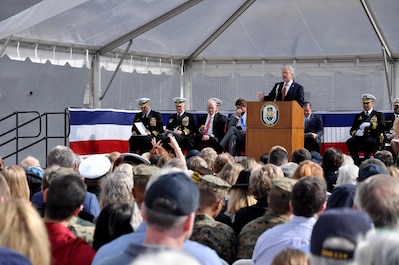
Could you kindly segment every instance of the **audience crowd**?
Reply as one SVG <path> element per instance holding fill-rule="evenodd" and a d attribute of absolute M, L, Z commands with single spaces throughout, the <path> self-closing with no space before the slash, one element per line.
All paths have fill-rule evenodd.
<path fill-rule="evenodd" d="M 379 153 L 358 165 L 338 148 L 327 148 L 318 157 L 302 147 L 291 154 L 282 146 L 275 146 L 258 158 L 242 157 L 238 160 L 227 150 L 220 152 L 209 144 L 202 149 L 183 153 L 179 145 L 190 143 L 168 134 L 167 149 L 163 140 L 151 140 L 152 149 L 142 154 L 113 152 L 109 154 L 98 154 L 81 157 L 67 146 L 56 146 L 48 152 L 45 167 L 33 156 L 26 157 L 18 165 L 2 162 L 0 174 L 0 264 L 23 264 L 52 265 L 75 264 L 175 264 L 174 260 L 180 264 L 274 264 L 315 264 L 397 264 L 398 253 L 399 195 L 398 168 L 386 152 Z"/>

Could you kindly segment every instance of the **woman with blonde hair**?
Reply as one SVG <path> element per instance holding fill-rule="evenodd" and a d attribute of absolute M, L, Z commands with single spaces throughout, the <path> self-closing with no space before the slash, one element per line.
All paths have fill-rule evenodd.
<path fill-rule="evenodd" d="M 13 198 L 19 199 L 23 199 L 27 201 L 30 201 L 30 192 L 28 183 L 25 171 L 23 167 L 18 165 L 14 165 L 10 166 L 5 166 L 1 172 L 5 179 L 7 183 L 10 190 L 11 196 Z"/>
<path fill-rule="evenodd" d="M 221 170 L 216 176 L 224 180 L 230 184 L 230 185 L 234 185 L 238 178 L 239 174 L 244 168 L 242 164 L 234 162 L 235 163 L 229 163 L 225 164 Z"/>
<path fill-rule="evenodd" d="M 0 247 L 5 247 L 16 251 L 27 257 L 31 261 L 32 265 L 49 265 L 51 257 L 50 250 L 50 244 L 45 226 L 43 221 L 36 210 L 33 207 L 22 200 L 11 199 L 0 203 L 0 212 L 4 214 L 0 214 Z"/>

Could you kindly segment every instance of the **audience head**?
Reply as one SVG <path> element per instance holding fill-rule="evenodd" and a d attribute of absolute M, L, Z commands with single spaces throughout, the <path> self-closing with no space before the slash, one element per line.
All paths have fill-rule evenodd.
<path fill-rule="evenodd" d="M 202 149 L 199 156 L 201 157 L 207 162 L 208 168 L 213 170 L 214 164 L 215 161 L 218 155 L 216 151 L 212 148 L 211 147 L 207 147 Z"/>
<path fill-rule="evenodd" d="M 17 165 L 14 165 L 10 166 L 5 166 L 1 172 L 8 185 L 11 195 L 12 198 L 19 199 L 23 199 L 26 201 L 30 201 L 30 192 L 25 171 L 21 166 Z"/>
<path fill-rule="evenodd" d="M 153 174 L 147 184 L 144 201 L 144 206 L 143 219 L 147 221 L 148 227 L 149 229 L 161 232 L 166 232 L 170 230 L 177 229 L 187 221 L 193 222 L 187 231 L 185 231 L 185 235 L 188 239 L 191 235 L 195 212 L 198 208 L 199 204 L 199 191 L 197 185 L 181 170 L 174 168 L 166 168 L 157 171 Z"/>
<path fill-rule="evenodd" d="M 293 175 L 295 171 L 298 168 L 298 164 L 294 162 L 289 162 L 285 164 L 281 167 L 281 169 L 283 172 L 285 177 L 290 177 L 290 179 Z"/>
<path fill-rule="evenodd" d="M 225 165 L 228 163 L 233 163 L 235 162 L 234 158 L 231 154 L 227 153 L 222 153 L 217 156 L 214 162 L 213 171 L 216 174 L 220 172 L 224 166 Z"/>
<path fill-rule="evenodd" d="M 381 160 L 385 165 L 387 167 L 389 167 L 394 165 L 394 161 L 393 156 L 391 152 L 387 150 L 379 150 L 374 154 L 374 158 L 377 159 Z"/>
<path fill-rule="evenodd" d="M 272 164 L 266 164 L 261 167 L 254 169 L 250 172 L 249 185 L 249 189 L 250 191 L 257 201 L 267 202 L 268 197 L 270 192 L 273 185 L 272 180 L 284 177 L 282 170 L 278 167 Z"/>
<path fill-rule="evenodd" d="M 303 178 L 299 179 L 297 183 L 293 186 L 291 197 L 291 203 L 294 215 L 298 216 L 309 217 L 313 217 L 318 213 L 324 210 L 326 203 L 326 195 L 327 189 L 325 181 L 319 177 L 310 176 Z"/>
<path fill-rule="evenodd" d="M 293 187 L 298 180 L 289 178 L 284 177 L 284 178 L 273 179 L 273 185 L 268 197 L 268 207 L 272 212 L 276 212 L 288 215 L 291 215 L 291 209 L 290 207 L 291 195 Z"/>
<path fill-rule="evenodd" d="M 187 168 L 194 171 L 195 169 L 200 167 L 207 168 L 208 166 L 207 162 L 201 157 L 199 156 L 192 156 L 194 157 L 190 157 L 187 161 Z"/>
<path fill-rule="evenodd" d="M 327 203 L 327 209 L 336 208 L 347 207 L 352 208 L 354 203 L 354 199 L 356 191 L 356 185 L 352 184 L 341 184 L 343 185 L 336 186 L 329 197 Z"/>
<path fill-rule="evenodd" d="M 0 212 L 2 213 L 0 216 L 0 245 L 16 251 L 24 255 L 31 261 L 33 265 L 49 265 L 51 256 L 50 249 L 50 244 L 45 226 L 43 221 L 36 210 L 29 204 L 22 200 L 15 199 L 11 199 L 0 203 Z"/>
<path fill-rule="evenodd" d="M 202 212 L 207 209 L 209 209 L 214 213 L 212 217 L 216 217 L 220 212 L 224 204 L 226 194 L 231 187 L 228 183 L 221 179 L 215 176 L 211 175 L 204 175 L 206 176 L 201 176 L 198 185 L 200 197 L 199 195 L 199 211 Z"/>
<path fill-rule="evenodd" d="M 285 248 L 276 255 L 273 259 L 271 263 L 271 265 L 289 265 L 293 264 L 298 265 L 309 265 L 309 258 L 307 254 L 301 250 L 292 248 Z"/>
<path fill-rule="evenodd" d="M 355 252 L 355 260 L 357 265 L 373 265 L 377 264 L 392 265 L 397 265 L 399 261 L 399 239 L 397 231 L 384 231 L 364 237 L 366 238 L 358 242 Z"/>
<path fill-rule="evenodd" d="M 41 167 L 40 164 L 39 160 L 36 158 L 32 156 L 27 156 L 27 157 L 22 160 L 21 159 L 20 165 L 24 168 L 31 167 L 29 166 L 37 167 Z"/>
<path fill-rule="evenodd" d="M 236 182 L 241 171 L 245 169 L 244 168 L 240 163 L 234 163 L 236 162 L 232 163 L 227 163 L 217 175 L 220 178 L 224 180 L 231 185 L 234 185 Z"/>
<path fill-rule="evenodd" d="M 238 178 L 234 185 L 232 185 L 232 188 L 230 192 L 230 197 L 226 212 L 232 215 L 236 215 L 234 214 L 241 208 L 250 206 L 256 203 L 256 200 L 249 190 L 249 184 L 250 172 L 246 170 L 242 170 L 239 174 Z"/>
<path fill-rule="evenodd" d="M 267 164 L 269 159 L 269 153 L 264 153 L 260 155 L 259 159 L 259 163 L 262 164 Z"/>
<path fill-rule="evenodd" d="M 331 172 L 335 172 L 343 165 L 344 161 L 344 157 L 342 151 L 338 149 L 332 147 L 327 149 L 326 149 L 323 154 L 322 163 L 322 167 L 324 171 L 324 173 Z"/>
<path fill-rule="evenodd" d="M 161 155 L 161 156 L 157 162 L 157 167 L 162 168 L 165 164 L 166 163 L 170 160 L 176 157 L 170 153 L 168 153 Z"/>
<path fill-rule="evenodd" d="M 99 203 L 101 209 L 105 207 L 110 204 L 121 203 L 126 203 L 132 205 L 134 201 L 133 196 L 133 176 L 130 170 L 130 174 L 126 172 L 120 171 L 115 171 L 109 174 L 102 183 L 100 198 Z"/>
<path fill-rule="evenodd" d="M 366 235 L 368 232 L 373 230 L 373 224 L 369 216 L 365 213 L 348 208 L 339 208 L 325 211 L 316 222 L 312 231 L 310 247 L 311 255 L 311 264 L 353 264 L 354 254 L 359 237 Z"/>
<path fill-rule="evenodd" d="M 60 222 L 67 220 L 69 220 L 72 216 L 76 216 L 83 208 L 83 204 L 86 194 L 86 187 L 82 179 L 75 175 L 62 175 L 58 176 L 51 180 L 50 185 L 48 189 L 44 191 L 44 197 L 46 202 L 45 219 Z"/>
<path fill-rule="evenodd" d="M 53 148 L 50 151 L 47 156 L 47 167 L 54 165 L 57 165 L 61 167 L 73 168 L 76 169 L 78 168 L 77 157 L 75 153 L 69 147 L 60 145 L 58 145 Z"/>
<path fill-rule="evenodd" d="M 377 228 L 398 228 L 399 212 L 399 182 L 388 175 L 383 174 L 379 174 L 368 178 L 359 184 L 358 185 L 356 191 L 354 202 L 354 206 L 358 209 L 367 212 Z"/>
<path fill-rule="evenodd" d="M 388 167 L 388 175 L 389 175 L 395 179 L 395 180 L 399 181 L 399 168 L 398 168 L 395 166 L 392 166 Z M 399 111 L 399 107 L 398 105 L 398 109 Z"/>
<path fill-rule="evenodd" d="M 259 165 L 256 160 L 250 157 L 244 157 L 240 162 L 240 163 L 244 168 L 246 170 L 251 170 L 255 168 L 255 167 Z"/>
<path fill-rule="evenodd" d="M 288 154 L 285 148 L 281 146 L 276 146 L 272 147 L 269 153 L 269 156 L 268 163 L 273 164 L 280 167 L 286 163 L 288 162 Z"/>
<path fill-rule="evenodd" d="M 101 212 L 96 221 L 96 226 L 93 238 L 93 247 L 96 251 L 102 246 L 107 243 L 112 241 L 120 236 L 134 231 L 131 224 L 131 220 L 133 213 L 133 207 L 131 203 L 117 203 L 109 204 L 101 210 Z"/>
<path fill-rule="evenodd" d="M 38 192 L 41 188 L 42 182 L 44 176 L 44 172 L 42 168 L 33 166 L 27 166 L 29 167 L 25 167 L 25 171 L 27 179 L 30 192 L 30 196 L 32 197 L 34 193 Z"/>
<path fill-rule="evenodd" d="M 2 174 L 0 172 L 0 203 L 5 200 L 8 200 L 11 196 L 10 190 L 8 186 L 7 182 Z"/>
<path fill-rule="evenodd" d="M 336 187 L 340 185 L 347 184 L 352 184 L 356 185 L 359 172 L 359 167 L 353 164 L 350 164 L 346 165 L 345 164 L 338 169 L 338 175 L 336 183 Z"/>
<path fill-rule="evenodd" d="M 306 160 L 310 160 L 312 157 L 311 153 L 306 149 L 304 148 L 300 148 L 293 151 L 291 157 L 291 162 L 297 163 L 298 164 L 303 161 Z"/>
<path fill-rule="evenodd" d="M 149 165 L 141 164 L 134 167 L 133 168 L 133 178 L 134 182 L 133 189 L 133 194 L 136 201 L 139 205 L 144 201 L 144 196 L 146 187 L 149 180 L 151 176 L 158 168 L 153 165 Z"/>
<path fill-rule="evenodd" d="M 179 158 L 172 158 L 164 163 L 163 167 L 173 167 L 178 168 L 184 171 L 188 170 L 187 169 L 186 162 L 182 160 Z"/>
<path fill-rule="evenodd" d="M 302 177 L 314 176 L 318 177 L 324 180 L 324 175 L 322 167 L 318 164 L 309 160 L 305 160 L 305 161 L 300 162 L 298 166 L 292 175 L 292 178 L 297 179 L 304 178 Z"/>
<path fill-rule="evenodd" d="M 378 160 L 368 160 L 371 161 L 375 161 L 372 163 L 365 163 L 360 165 L 359 170 L 357 181 L 357 182 L 361 182 L 374 175 L 381 174 L 388 174 L 388 171 L 384 164 L 380 163 L 373 163 L 377 161 Z"/>

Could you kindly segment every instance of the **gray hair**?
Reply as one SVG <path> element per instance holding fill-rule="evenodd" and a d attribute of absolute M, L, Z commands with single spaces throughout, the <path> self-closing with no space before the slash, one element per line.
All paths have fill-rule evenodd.
<path fill-rule="evenodd" d="M 76 154 L 69 147 L 60 145 L 58 145 L 53 148 L 50 151 L 47 156 L 47 166 L 58 165 L 61 167 L 72 168 L 74 168 L 76 164 Z"/>
<path fill-rule="evenodd" d="M 100 197 L 100 206 L 102 210 L 105 207 L 110 204 L 117 203 L 124 203 L 133 204 L 134 199 L 132 194 L 133 184 L 133 178 L 132 173 L 128 174 L 127 172 L 119 171 L 120 172 L 115 172 L 108 175 L 102 183 L 102 187 Z"/>
<path fill-rule="evenodd" d="M 339 168 L 338 171 L 338 177 L 336 182 L 336 186 L 342 185 L 345 184 L 352 184 L 356 185 L 357 183 L 356 179 L 357 179 L 359 171 L 359 167 L 355 165 L 347 164 L 349 165 L 344 165 Z"/>

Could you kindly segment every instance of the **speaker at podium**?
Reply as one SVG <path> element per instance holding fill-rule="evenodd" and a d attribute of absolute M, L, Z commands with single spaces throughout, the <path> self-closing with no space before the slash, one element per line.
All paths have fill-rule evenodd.
<path fill-rule="evenodd" d="M 289 159 L 291 159 L 291 155 L 294 150 L 304 147 L 304 113 L 302 107 L 295 101 L 263 101 L 259 102 L 247 102 L 247 121 L 246 144 L 246 155 L 255 159 L 258 160 L 261 154 L 267 153 L 274 145 L 281 145 L 287 149 Z"/>

